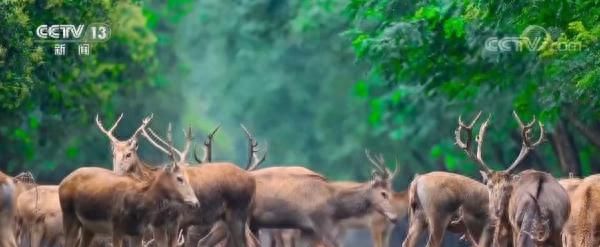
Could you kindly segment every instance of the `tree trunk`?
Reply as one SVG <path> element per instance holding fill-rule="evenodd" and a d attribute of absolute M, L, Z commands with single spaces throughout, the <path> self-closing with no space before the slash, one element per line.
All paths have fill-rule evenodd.
<path fill-rule="evenodd" d="M 580 162 L 576 146 L 572 137 L 568 130 L 566 125 L 562 118 L 558 120 L 558 121 L 554 132 L 550 134 L 550 138 L 553 145 L 554 150 L 557 156 L 560 163 L 562 169 L 565 174 L 572 173 L 577 176 L 581 175 Z"/>
<path fill-rule="evenodd" d="M 572 114 L 568 114 L 569 121 L 593 144 L 597 147 L 600 148 L 600 133 L 594 129 L 591 128 L 587 126 L 578 119 L 577 118 L 577 117 Z"/>

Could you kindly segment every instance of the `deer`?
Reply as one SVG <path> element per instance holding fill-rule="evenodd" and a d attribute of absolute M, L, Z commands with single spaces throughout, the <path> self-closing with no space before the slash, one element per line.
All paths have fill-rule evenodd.
<path fill-rule="evenodd" d="M 388 220 L 385 216 L 377 212 L 373 212 L 362 217 L 351 218 L 341 221 L 338 227 L 338 239 L 343 239 L 346 229 L 368 229 L 370 232 L 374 247 L 385 247 L 389 246 L 389 242 L 392 230 L 393 230 L 394 224 Z M 398 192 L 392 191 L 390 198 L 390 201 L 398 219 L 404 218 L 408 213 L 408 196 L 407 191 L 402 191 Z M 334 182 L 335 184 L 340 183 L 347 183 L 350 185 L 355 183 L 345 182 Z"/>
<path fill-rule="evenodd" d="M 475 141 L 477 145 L 476 154 L 472 149 L 473 127 L 481 115 L 480 111 L 467 126 L 459 115 L 458 126 L 455 132 L 456 145 L 478 166 L 488 189 L 489 201 L 489 210 L 494 227 L 493 246 L 545 246 L 562 246 L 561 230 L 568 218 L 570 211 L 569 197 L 566 191 L 550 173 L 528 169 L 518 174 L 514 174 L 514 170 L 526 157 L 528 153 L 544 141 L 544 125 L 534 117 L 531 122 L 524 124 L 514 110 L 513 115 L 519 127 L 522 141 L 520 151 L 517 157 L 507 169 L 499 171 L 492 170 L 485 162 L 482 157 L 482 148 L 491 115 L 482 123 Z M 537 139 L 532 138 L 533 128 L 537 121 L 539 128 L 539 135 Z M 462 140 L 462 132 L 466 132 L 466 140 Z"/>
<path fill-rule="evenodd" d="M 371 181 L 343 187 L 332 184 L 321 175 L 305 168 L 307 172 L 297 167 L 274 167 L 259 169 L 251 172 L 257 180 L 256 205 L 252 215 L 251 228 L 255 233 L 262 228 L 290 228 L 299 229 L 304 237 L 308 238 L 313 244 L 329 246 L 337 246 L 335 232 L 331 230 L 342 220 L 352 217 L 359 217 L 376 211 L 386 216 L 389 221 L 397 221 L 397 216 L 390 202 L 391 190 L 390 180 L 392 172 L 386 168 L 384 164 L 372 164 L 374 169 Z M 285 173 L 289 169 L 291 173 Z"/>
<path fill-rule="evenodd" d="M 15 235 L 14 231 L 15 205 L 15 185 L 12 178 L 4 173 L 0 172 L 0 247 L 16 247 Z"/>
<path fill-rule="evenodd" d="M 571 213 L 564 230 L 564 246 L 569 247 L 594 247 L 600 245 L 600 208 L 597 204 L 600 200 L 600 176 L 594 175 L 581 180 L 579 184 L 570 195 L 571 197 Z"/>
<path fill-rule="evenodd" d="M 62 217 L 60 204 L 58 196 L 58 185 L 43 185 L 28 190 L 20 194 L 17 199 L 17 216 L 19 227 L 22 231 L 27 231 L 18 233 L 21 244 L 23 244 L 25 236 L 28 236 L 29 242 L 31 247 L 38 247 L 45 243 L 49 246 L 64 245 L 64 235 L 62 229 Z"/>
<path fill-rule="evenodd" d="M 374 211 L 371 213 L 357 217 L 353 217 L 342 220 L 336 227 L 338 243 L 342 240 L 347 229 L 369 229 L 375 247 L 387 247 L 389 244 L 389 238 L 394 225 L 385 216 L 378 212 Z M 295 229 L 282 229 L 270 232 L 273 247 L 274 246 L 293 246 L 293 243 L 298 241 L 300 237 L 300 232 Z M 408 196 L 407 191 L 398 192 L 392 191 L 390 201 L 399 220 L 408 214 Z M 359 183 L 350 181 L 335 181 L 330 183 L 336 186 L 350 188 L 359 185 Z M 385 163 L 382 156 L 378 156 L 376 161 L 367 150 L 365 150 L 368 159 L 373 163 Z M 390 181 L 398 174 L 398 168 L 391 174 Z M 310 173 L 310 170 L 303 168 L 309 171 L 304 171 L 297 169 L 301 172 Z"/>
<path fill-rule="evenodd" d="M 471 178 L 461 175 L 448 172 L 435 171 L 426 174 L 416 175 L 408 188 L 409 228 L 406 237 L 402 244 L 403 247 L 411 247 L 416 246 L 417 242 L 426 228 L 429 232 L 427 247 L 441 246 L 444 235 L 446 230 L 457 233 L 462 233 L 472 246 L 477 246 L 479 242 L 484 246 L 488 246 L 492 234 L 488 219 L 489 218 L 488 209 L 488 193 L 485 185 Z"/>
<path fill-rule="evenodd" d="M 190 178 L 190 183 L 197 198 L 202 201 L 202 208 L 186 210 L 179 221 L 179 228 L 186 232 L 189 226 L 198 226 L 202 228 L 217 228 L 218 223 L 225 225 L 230 236 L 228 244 L 235 247 L 248 247 L 249 232 L 246 226 L 254 205 L 256 182 L 253 176 L 247 171 L 230 162 L 211 162 L 210 149 L 210 143 L 215 130 L 205 144 L 205 154 L 199 165 L 191 165 L 186 162 L 182 162 L 182 166 Z M 181 159 L 185 160 L 193 139 L 190 127 L 186 134 L 186 143 L 183 150 L 178 150 L 169 143 L 165 141 L 149 127 L 141 129 L 143 136 L 158 149 L 162 151 L 173 150 Z M 211 230 L 201 241 L 200 245 L 210 239 L 216 239 L 216 232 Z"/>
<path fill-rule="evenodd" d="M 65 247 L 72 247 L 76 245 L 79 232 L 81 236 L 80 246 L 88 246 L 95 235 L 100 234 L 112 235 L 113 247 L 122 247 L 125 240 L 129 239 L 133 246 L 141 246 L 143 233 L 147 230 L 147 226 L 156 219 L 157 214 L 163 206 L 172 204 L 188 206 L 192 208 L 199 208 L 199 202 L 191 186 L 188 173 L 181 165 L 182 161 L 181 157 L 176 157 L 172 149 L 169 153 L 171 161 L 161 168 L 156 175 L 149 180 L 142 180 L 127 176 L 119 175 L 110 170 L 97 167 L 86 167 L 78 168 L 63 179 L 59 185 L 59 199 L 62 213 L 65 238 Z"/>

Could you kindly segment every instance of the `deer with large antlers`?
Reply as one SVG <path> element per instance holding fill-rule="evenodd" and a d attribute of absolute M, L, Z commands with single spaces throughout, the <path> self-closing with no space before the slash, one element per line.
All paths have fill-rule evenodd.
<path fill-rule="evenodd" d="M 198 207 L 199 203 L 190 184 L 187 172 L 182 166 L 172 150 L 168 153 L 172 162 L 166 165 L 149 180 L 141 180 L 126 176 L 117 175 L 111 171 L 102 168 L 90 167 L 79 168 L 63 179 L 59 186 L 59 196 L 62 212 L 66 247 L 75 247 L 79 233 L 81 235 L 80 246 L 88 246 L 96 234 L 112 235 L 113 247 L 122 247 L 125 239 L 130 239 L 133 246 L 141 246 L 142 234 L 147 230 L 146 226 L 155 221 L 158 212 L 166 205 L 174 204 Z"/>
<path fill-rule="evenodd" d="M 494 171 L 486 164 L 482 157 L 482 148 L 490 117 L 482 123 L 475 141 L 477 145 L 476 154 L 472 149 L 473 136 L 472 129 L 482 113 L 479 113 L 467 126 L 459 116 L 458 127 L 455 132 L 455 138 L 457 146 L 464 150 L 465 154 L 478 165 L 488 189 L 490 203 L 489 208 L 492 220 L 495 226 L 493 241 L 494 246 L 536 246 L 562 246 L 561 231 L 569 215 L 570 207 L 568 194 L 553 176 L 544 172 L 532 170 L 527 170 L 515 175 L 514 170 L 526 157 L 529 152 L 544 141 L 544 131 L 543 124 L 538 121 L 539 129 L 539 137 L 534 140 L 532 136 L 533 128 L 536 123 L 535 117 L 530 123 L 524 124 L 514 111 L 513 116 L 519 125 L 522 141 L 521 149 L 517 157 L 506 170 Z M 462 132 L 466 132 L 466 141 L 462 140 Z"/>
<path fill-rule="evenodd" d="M 253 200 L 256 186 L 254 178 L 248 172 L 229 162 L 211 162 L 210 143 L 216 130 L 209 135 L 209 139 L 205 144 L 205 154 L 203 159 L 198 161 L 201 165 L 190 166 L 187 162 L 182 162 L 184 169 L 189 175 L 192 187 L 196 195 L 202 203 L 201 208 L 186 211 L 179 221 L 180 227 L 185 231 L 191 226 L 210 227 L 220 222 L 226 226 L 230 236 L 228 244 L 235 247 L 244 247 L 248 245 L 247 230 L 247 224 L 253 205 Z M 182 161 L 186 159 L 192 143 L 191 129 L 186 134 L 186 143 L 182 152 L 175 148 L 159 136 L 150 128 L 144 128 L 143 133 L 144 137 L 157 148 L 166 153 L 168 149 L 172 150 L 180 157 Z M 210 231 L 204 239 L 214 239 L 214 232 Z"/>

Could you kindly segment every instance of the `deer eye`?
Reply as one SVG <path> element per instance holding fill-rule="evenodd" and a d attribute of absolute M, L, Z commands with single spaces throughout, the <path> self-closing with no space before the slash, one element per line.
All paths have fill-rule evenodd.
<path fill-rule="evenodd" d="M 125 158 L 130 158 L 132 154 L 131 153 L 127 153 L 125 156 Z"/>
<path fill-rule="evenodd" d="M 385 199 L 388 199 L 388 194 L 385 192 L 381 192 L 381 196 Z"/>
<path fill-rule="evenodd" d="M 182 177 L 178 176 L 177 179 L 178 182 L 182 184 L 183 184 L 184 181 Z"/>

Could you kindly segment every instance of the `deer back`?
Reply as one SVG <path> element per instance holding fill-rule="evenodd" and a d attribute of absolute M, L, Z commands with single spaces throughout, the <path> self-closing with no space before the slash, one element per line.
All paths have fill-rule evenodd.
<path fill-rule="evenodd" d="M 597 176 L 592 176 L 582 180 L 579 185 L 572 194 L 571 199 L 571 213 L 564 231 L 566 236 L 566 247 L 585 247 L 600 246 L 600 207 L 598 206 L 600 202 L 600 181 Z"/>
<path fill-rule="evenodd" d="M 424 208 L 431 210 L 445 210 L 449 213 L 454 213 L 462 205 L 464 211 L 469 214 L 478 215 L 487 219 L 488 199 L 488 193 L 486 187 L 481 183 L 468 177 L 457 174 L 445 172 L 430 172 L 430 173 L 419 175 L 417 180 L 414 181 L 414 191 L 416 194 L 410 196 L 415 200 Z"/>

